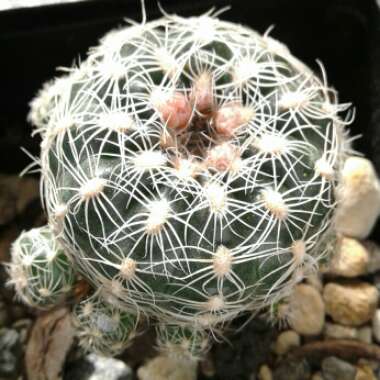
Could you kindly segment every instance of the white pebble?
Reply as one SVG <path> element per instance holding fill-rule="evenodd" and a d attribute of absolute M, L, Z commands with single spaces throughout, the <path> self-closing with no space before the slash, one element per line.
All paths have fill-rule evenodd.
<path fill-rule="evenodd" d="M 362 239 L 368 236 L 375 223 L 380 211 L 380 184 L 372 164 L 369 160 L 359 157 L 349 157 L 346 161 L 342 173 L 342 182 L 337 191 L 337 197 L 339 204 L 338 209 L 336 214 L 335 225 L 336 230 L 344 235 Z"/>

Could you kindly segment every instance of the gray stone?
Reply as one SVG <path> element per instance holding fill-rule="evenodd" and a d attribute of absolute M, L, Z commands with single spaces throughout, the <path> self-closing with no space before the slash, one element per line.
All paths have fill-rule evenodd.
<path fill-rule="evenodd" d="M 279 366 L 274 370 L 273 377 L 274 380 L 302 380 L 309 379 L 311 375 L 310 367 L 306 359 L 301 361 L 285 361 L 281 362 Z"/>
<path fill-rule="evenodd" d="M 372 342 L 372 331 L 371 327 L 367 326 L 363 326 L 363 327 L 358 328 L 357 333 L 357 338 L 358 340 L 368 344 L 371 344 Z"/>
<path fill-rule="evenodd" d="M 356 375 L 357 371 L 356 367 L 345 361 L 335 357 L 328 357 L 322 361 L 322 375 L 325 380 L 355 380 Z"/>
<path fill-rule="evenodd" d="M 2 328 L 0 331 L 0 377 L 5 377 L 8 379 L 12 379 L 17 378 L 20 372 L 21 362 L 21 358 L 22 350 L 19 333 L 15 330 L 6 328 Z"/>
<path fill-rule="evenodd" d="M 94 354 L 90 354 L 83 358 L 75 361 L 70 364 L 69 368 L 66 368 L 64 375 L 64 380 L 132 380 L 133 376 L 132 369 L 127 364 L 120 360 L 101 356 Z"/>

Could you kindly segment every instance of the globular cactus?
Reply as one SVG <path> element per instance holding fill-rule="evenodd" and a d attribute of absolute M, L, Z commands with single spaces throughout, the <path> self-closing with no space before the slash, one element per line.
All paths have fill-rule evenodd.
<path fill-rule="evenodd" d="M 54 306 L 65 298 L 71 291 L 75 278 L 75 274 L 72 265 L 53 235 L 49 227 L 36 228 L 22 234 L 13 244 L 11 253 L 13 261 L 9 264 L 10 284 L 14 285 L 17 291 L 17 295 L 25 302 L 35 307 L 42 308 L 49 308 Z"/>
<path fill-rule="evenodd" d="M 350 145 L 345 127 L 350 121 L 350 113 L 343 120 L 339 115 L 349 107 L 338 103 L 335 91 L 327 86 L 323 69 L 321 79 L 292 55 L 286 47 L 267 35 L 261 36 L 249 28 L 220 20 L 210 13 L 199 17 L 185 18 L 167 15 L 157 21 L 138 24 L 109 33 L 78 68 L 71 69 L 67 75 L 50 83 L 33 102 L 30 117 L 42 139 L 40 159 L 44 200 L 50 227 L 75 265 L 75 269 L 95 287 L 101 289 L 103 298 L 119 309 L 136 310 L 170 325 L 191 326 L 196 329 L 215 329 L 245 310 L 255 311 L 264 306 L 275 303 L 306 275 L 317 267 L 319 259 L 326 256 L 333 233 L 331 228 L 336 204 L 334 191 L 339 182 L 341 167 Z"/>
<path fill-rule="evenodd" d="M 132 311 L 121 310 L 109 303 L 105 302 L 98 292 L 87 298 L 82 301 L 74 307 L 73 314 L 74 325 L 76 326 L 80 345 L 84 350 L 112 356 L 119 354 L 128 346 L 135 335 L 138 318 Z"/>
<path fill-rule="evenodd" d="M 188 360 L 195 361 L 201 358 L 209 348 L 210 341 L 208 335 L 203 329 L 178 325 L 164 324 L 158 326 L 156 330 L 157 334 L 158 350 L 164 355 L 171 356 L 178 360 Z"/>

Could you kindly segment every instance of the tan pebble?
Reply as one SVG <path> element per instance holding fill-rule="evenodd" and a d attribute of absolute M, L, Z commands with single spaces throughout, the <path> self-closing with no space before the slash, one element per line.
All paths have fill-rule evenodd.
<path fill-rule="evenodd" d="M 324 380 L 322 375 L 321 372 L 317 372 L 312 375 L 311 380 Z"/>
<path fill-rule="evenodd" d="M 338 242 L 336 250 L 330 262 L 329 273 L 335 275 L 347 277 L 356 277 L 366 273 L 369 260 L 369 255 L 365 246 L 355 239 L 347 237 L 341 237 Z"/>
<path fill-rule="evenodd" d="M 357 363 L 359 367 L 368 367 L 375 371 L 379 369 L 380 369 L 380 362 L 377 360 L 368 359 L 364 358 L 360 358 Z"/>
<path fill-rule="evenodd" d="M 340 284 L 331 282 L 324 286 L 323 297 L 325 302 L 326 312 L 335 322 L 350 326 L 359 326 L 371 320 L 375 312 L 379 296 L 378 290 L 371 284 L 364 282 L 359 282 L 348 284 Z"/>
<path fill-rule="evenodd" d="M 367 366 L 361 366 L 357 368 L 357 372 L 355 378 L 355 380 L 377 380 L 377 378 L 374 373 L 371 367 Z"/>
<path fill-rule="evenodd" d="M 295 287 L 289 300 L 288 310 L 288 317 L 289 325 L 297 332 L 302 335 L 317 335 L 321 333 L 324 325 L 325 315 L 325 310 L 323 301 L 321 295 L 314 287 L 307 284 L 300 284 Z"/>
<path fill-rule="evenodd" d="M 264 364 L 260 367 L 258 375 L 258 380 L 272 380 L 273 378 L 272 372 L 268 365 Z"/>
<path fill-rule="evenodd" d="M 300 336 L 298 333 L 292 330 L 288 330 L 279 334 L 276 341 L 275 347 L 275 351 L 277 355 L 283 355 L 290 351 L 293 348 L 300 346 L 301 341 Z"/>
<path fill-rule="evenodd" d="M 153 359 L 149 361 L 138 369 L 137 374 L 139 380 L 196 380 L 197 376 L 197 363 L 193 361 L 187 360 L 178 360 L 174 358 L 165 356 L 158 356 Z"/>

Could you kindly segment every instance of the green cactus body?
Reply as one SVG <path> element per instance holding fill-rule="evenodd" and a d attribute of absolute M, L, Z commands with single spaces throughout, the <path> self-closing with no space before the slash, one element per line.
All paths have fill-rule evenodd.
<path fill-rule="evenodd" d="M 77 328 L 77 334 L 80 339 L 80 344 L 84 350 L 112 356 L 119 354 L 126 348 L 134 336 L 137 322 L 137 316 L 132 313 L 121 310 L 109 303 L 104 302 L 104 299 L 100 296 L 98 292 L 76 305 L 73 312 L 73 317 L 74 324 Z"/>
<path fill-rule="evenodd" d="M 74 270 L 63 250 L 54 238 L 52 233 L 49 227 L 42 227 L 33 229 L 21 235 L 15 242 L 12 247 L 12 262 L 9 267 L 9 271 L 11 279 L 10 283 L 14 284 L 21 299 L 33 306 L 45 309 L 54 306 L 62 300 L 71 291 L 75 278 Z"/>
<path fill-rule="evenodd" d="M 303 64 L 291 55 L 287 48 L 267 35 L 261 36 L 248 28 L 219 20 L 209 14 L 191 18 L 165 15 L 162 19 L 111 32 L 91 51 L 87 60 L 68 74 L 45 87 L 33 103 L 30 117 L 42 137 L 41 157 L 43 196 L 51 228 L 80 273 L 111 303 L 122 309 L 133 309 L 170 324 L 195 324 L 197 328 L 213 328 L 245 310 L 255 310 L 277 301 L 316 266 L 328 249 L 335 206 L 334 191 L 339 182 L 340 170 L 349 146 L 345 127 L 350 121 L 339 116 L 349 105 L 337 103 L 336 93 Z"/>

